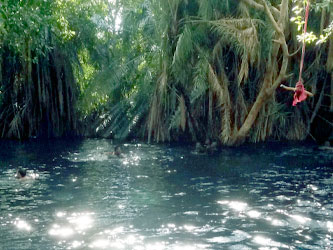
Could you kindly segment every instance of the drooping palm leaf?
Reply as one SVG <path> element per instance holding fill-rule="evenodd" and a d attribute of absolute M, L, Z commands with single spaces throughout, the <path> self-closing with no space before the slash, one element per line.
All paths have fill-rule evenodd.
<path fill-rule="evenodd" d="M 218 33 L 221 37 L 219 44 L 223 43 L 230 46 L 234 48 L 239 55 L 241 59 L 241 66 L 239 70 L 238 79 L 239 84 L 244 80 L 248 79 L 249 64 L 253 65 L 255 63 L 260 64 L 260 44 L 257 30 L 258 26 L 261 22 L 258 20 L 247 18 L 233 19 L 235 18 L 228 18 L 208 22 L 213 25 L 213 30 Z"/>

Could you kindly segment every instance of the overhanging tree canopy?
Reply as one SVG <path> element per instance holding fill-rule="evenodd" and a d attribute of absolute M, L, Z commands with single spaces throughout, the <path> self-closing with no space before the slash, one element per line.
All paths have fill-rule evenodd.
<path fill-rule="evenodd" d="M 138 136 L 146 138 L 150 141 L 197 140 L 213 139 L 229 145 L 239 144 L 247 140 L 255 142 L 271 138 L 304 139 L 311 130 L 311 124 L 316 123 L 317 115 L 326 117 L 326 105 L 333 110 L 333 98 L 327 92 L 333 89 L 332 66 L 332 39 L 329 35 L 332 18 L 331 3 L 326 0 L 316 2 L 320 12 L 311 11 L 310 27 L 321 40 L 329 40 L 316 48 L 311 44 L 305 58 L 307 62 L 304 74 L 306 87 L 317 93 L 316 98 L 293 110 L 287 103 L 292 99 L 276 90 L 281 83 L 296 82 L 300 58 L 297 26 L 289 19 L 295 17 L 294 22 L 299 22 L 298 16 L 291 12 L 296 4 L 304 1 L 228 0 L 224 1 L 210 0 L 203 1 L 171 0 L 107 0 L 37 1 L 7 1 L 2 4 L 0 22 L 2 71 L 0 117 L 0 131 L 3 137 L 21 138 L 44 134 L 53 135 L 63 135 L 72 131 L 89 135 L 123 138 Z M 77 128 L 77 121 L 84 125 Z M 319 34 L 327 34 L 322 38 Z"/>

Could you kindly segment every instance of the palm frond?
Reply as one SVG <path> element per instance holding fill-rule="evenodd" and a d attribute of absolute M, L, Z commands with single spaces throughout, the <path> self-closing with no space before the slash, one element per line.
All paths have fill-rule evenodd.
<path fill-rule="evenodd" d="M 221 76 L 221 80 L 219 80 L 219 78 L 215 72 L 211 65 L 209 65 L 209 73 L 208 78 L 210 85 L 211 89 L 218 99 L 218 104 L 220 111 L 222 119 L 221 120 L 221 141 L 226 144 L 227 144 L 232 135 L 231 120 L 231 101 L 229 92 L 228 88 L 229 82 L 227 77 L 224 71 L 222 71 Z"/>
<path fill-rule="evenodd" d="M 171 117 L 169 125 L 169 130 L 176 129 L 174 130 L 179 131 L 179 129 L 182 129 L 183 133 L 185 131 L 186 121 L 186 110 L 185 101 L 183 96 L 180 96 L 178 99 L 178 106 L 176 110 L 172 116 Z"/>
<path fill-rule="evenodd" d="M 218 105 L 221 106 L 224 104 L 225 100 L 224 98 L 225 90 L 221 85 L 217 75 L 216 74 L 212 66 L 209 63 L 209 70 L 208 79 L 210 86 L 210 88 L 217 97 L 218 99 Z"/>
<path fill-rule="evenodd" d="M 235 102 L 236 106 L 235 108 L 236 112 L 235 117 L 235 124 L 237 124 L 237 129 L 239 129 L 238 125 L 240 125 L 244 123 L 246 117 L 248 114 L 248 108 L 245 100 L 244 95 L 242 88 L 238 88 L 237 91 L 237 97 Z"/>
<path fill-rule="evenodd" d="M 193 47 L 192 36 L 191 31 L 188 25 L 186 25 L 182 33 L 180 34 L 173 57 L 172 65 L 175 67 L 182 67 L 186 64 L 188 57 L 191 53 L 193 51 Z"/>
<path fill-rule="evenodd" d="M 196 100 L 203 97 L 206 93 L 208 88 L 208 78 L 207 80 L 209 63 L 207 60 L 204 56 L 201 56 L 194 69 L 194 85 L 191 93 L 190 98 L 191 103 L 195 103 Z"/>
<path fill-rule="evenodd" d="M 247 54 L 243 54 L 241 61 L 241 67 L 240 67 L 237 79 L 238 79 L 238 85 L 240 85 L 243 80 L 247 80 L 248 79 L 249 69 L 248 55 Z"/>
<path fill-rule="evenodd" d="M 12 119 L 9 125 L 9 130 L 8 128 L 7 136 L 10 138 L 16 138 L 21 139 L 21 133 L 20 129 L 22 126 L 21 122 L 22 124 L 21 113 L 19 112 L 15 114 L 15 115 Z"/>
<path fill-rule="evenodd" d="M 179 98 L 180 115 L 181 119 L 180 118 L 180 122 L 181 120 L 180 125 L 182 129 L 184 133 L 185 130 L 186 122 L 186 109 L 185 100 L 183 95 L 182 94 Z"/>
<path fill-rule="evenodd" d="M 220 18 L 223 15 L 229 15 L 233 10 L 237 8 L 238 1 L 222 0 L 224 1 L 216 0 L 208 0 L 202 1 L 204 0 L 198 0 L 199 9 L 198 12 L 198 16 L 199 16 L 205 20 L 211 20 Z"/>
<path fill-rule="evenodd" d="M 156 87 L 152 100 L 148 117 L 148 141 L 150 142 L 153 135 L 157 142 L 160 141 L 164 141 L 170 138 L 164 124 L 165 108 L 168 102 L 168 97 L 167 93 L 168 85 L 168 61 L 167 59 L 162 62 L 162 71 L 159 77 L 157 82 Z"/>
<path fill-rule="evenodd" d="M 211 20 L 213 17 L 213 11 L 214 9 L 211 3 L 211 1 L 199 1 L 199 8 L 198 15 L 204 19 L 207 20 Z"/>
<path fill-rule="evenodd" d="M 238 54 L 242 59 L 241 67 L 239 71 L 238 80 L 239 84 L 248 77 L 248 70 L 249 64 L 259 63 L 260 57 L 260 44 L 258 36 L 257 28 L 261 21 L 247 18 L 236 19 L 232 18 L 227 18 L 214 21 L 209 21 L 213 26 L 213 30 L 218 33 L 221 37 L 219 44 L 223 43 L 227 45 L 232 46 Z M 218 46 L 216 49 L 220 49 Z"/>

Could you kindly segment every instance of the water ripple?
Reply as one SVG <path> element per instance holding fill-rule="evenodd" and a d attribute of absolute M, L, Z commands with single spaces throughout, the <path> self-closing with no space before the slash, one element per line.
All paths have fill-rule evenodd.
<path fill-rule="evenodd" d="M 12 150 L 21 154 L 3 155 L 6 159 L 0 159 L 4 166 L 0 170 L 0 245 L 5 249 L 119 249 L 150 250 L 246 249 L 329 249 L 332 245 L 333 219 L 333 171 L 331 167 L 332 156 L 312 149 L 303 145 L 295 146 L 268 145 L 244 146 L 232 149 L 222 149 L 220 154 L 208 155 L 191 154 L 191 147 L 136 144 L 122 144 L 124 153 L 122 158 L 110 156 L 115 144 L 107 140 L 85 140 L 77 142 L 66 142 L 60 140 L 53 143 L 17 145 Z M 37 173 L 39 178 L 25 181 L 14 179 L 15 169 L 24 162 L 30 174 Z M 308 160 L 302 164 L 297 160 L 302 156 Z"/>

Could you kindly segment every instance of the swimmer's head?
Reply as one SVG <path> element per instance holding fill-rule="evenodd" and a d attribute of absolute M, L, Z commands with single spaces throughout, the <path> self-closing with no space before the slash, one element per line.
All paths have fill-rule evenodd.
<path fill-rule="evenodd" d="M 16 173 L 16 178 L 20 178 L 18 179 L 23 178 L 26 176 L 26 170 L 22 168 L 19 168 Z"/>
<path fill-rule="evenodd" d="M 114 155 L 118 155 L 117 156 L 121 155 L 122 151 L 121 152 L 121 147 L 120 146 L 116 146 L 114 150 Z"/>

